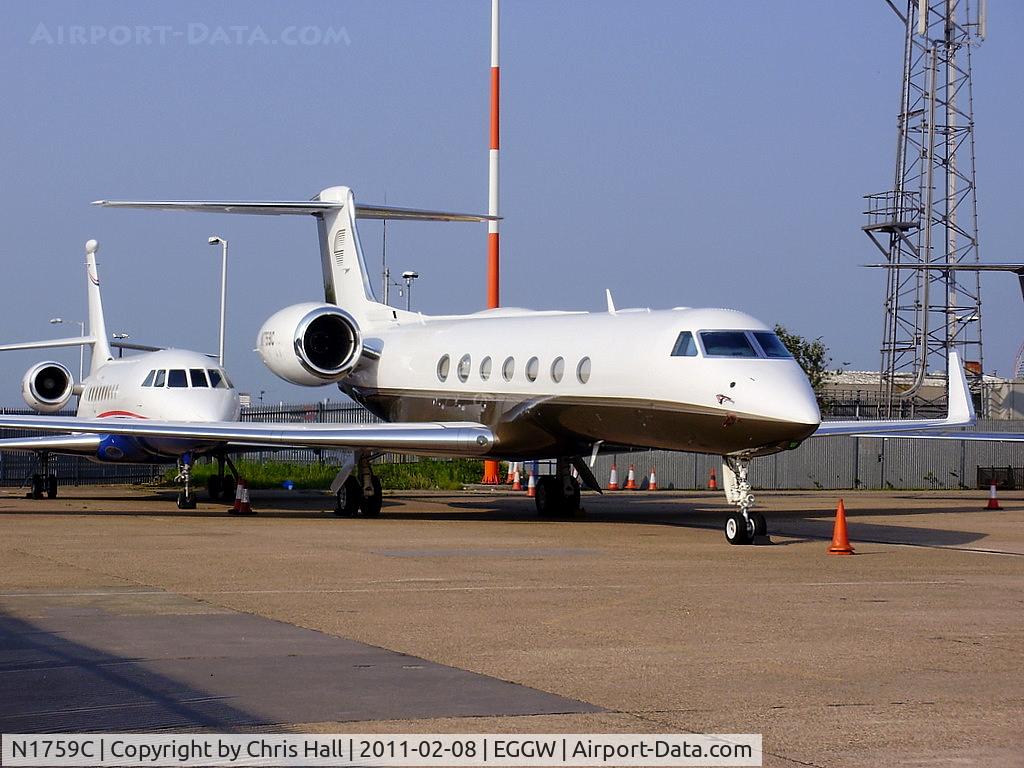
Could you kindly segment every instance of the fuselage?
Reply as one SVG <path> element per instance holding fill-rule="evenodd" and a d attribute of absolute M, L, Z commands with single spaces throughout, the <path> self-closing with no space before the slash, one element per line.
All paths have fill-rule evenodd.
<path fill-rule="evenodd" d="M 240 407 L 238 393 L 221 367 L 206 355 L 186 350 L 168 349 L 110 361 L 99 367 L 83 381 L 76 415 L 83 418 L 144 419 L 190 422 L 235 421 L 239 419 Z M 174 461 L 186 453 L 200 454 L 216 448 L 217 444 L 173 439 L 143 439 L 106 435 L 95 458 L 101 461 Z"/>
<path fill-rule="evenodd" d="M 821 419 L 814 394 L 802 369 L 788 353 L 764 349 L 779 342 L 769 328 L 749 315 L 732 310 L 679 308 L 671 310 L 623 310 L 613 313 L 553 312 L 502 309 L 455 317 L 426 317 L 393 311 L 391 320 L 365 326 L 363 343 L 375 354 L 339 385 L 350 396 L 387 421 L 475 421 L 491 427 L 496 435 L 493 456 L 517 458 L 588 454 L 599 441 L 605 449 L 634 447 L 710 453 L 760 455 L 794 447 L 815 431 Z"/>

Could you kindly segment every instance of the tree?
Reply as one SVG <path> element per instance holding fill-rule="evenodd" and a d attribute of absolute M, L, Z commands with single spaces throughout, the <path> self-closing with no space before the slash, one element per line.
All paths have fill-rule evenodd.
<path fill-rule="evenodd" d="M 776 334 L 804 370 L 809 380 L 819 402 L 819 406 L 824 406 L 826 402 L 824 387 L 830 373 L 828 366 L 832 362 L 832 358 L 828 355 L 829 349 L 823 342 L 821 337 L 811 340 L 789 331 L 780 324 L 776 324 L 774 329 Z"/>

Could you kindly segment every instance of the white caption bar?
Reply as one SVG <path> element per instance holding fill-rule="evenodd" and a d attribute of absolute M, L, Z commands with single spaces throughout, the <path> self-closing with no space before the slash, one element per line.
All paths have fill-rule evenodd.
<path fill-rule="evenodd" d="M 0 734 L 0 764 L 7 766 L 270 766 L 585 766 L 762 766 L 762 736 L 758 734 L 293 734 L 142 734 Z"/>

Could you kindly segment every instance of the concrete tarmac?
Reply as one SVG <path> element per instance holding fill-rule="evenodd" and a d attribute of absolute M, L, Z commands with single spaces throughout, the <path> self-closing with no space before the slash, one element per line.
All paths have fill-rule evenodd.
<path fill-rule="evenodd" d="M 319 494 L 253 492 L 257 517 L 231 518 L 220 504 L 180 513 L 168 491 L 66 487 L 56 500 L 31 501 L 7 490 L 0 497 L 0 731 L 103 729 L 526 732 L 763 732 L 766 766 L 1024 766 L 1024 493 L 1001 494 L 1002 511 L 985 511 L 985 492 L 854 492 L 844 497 L 855 557 L 826 556 L 837 493 L 767 492 L 756 494 L 769 523 L 772 545 L 732 547 L 720 529 L 728 508 L 719 494 L 672 492 L 584 495 L 585 517 L 538 521 L 530 500 L 505 493 L 389 493 L 380 519 L 340 519 L 322 512 L 332 500 Z"/>

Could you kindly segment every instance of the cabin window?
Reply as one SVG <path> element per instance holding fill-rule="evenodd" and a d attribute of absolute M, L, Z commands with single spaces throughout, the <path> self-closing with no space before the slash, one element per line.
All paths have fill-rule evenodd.
<path fill-rule="evenodd" d="M 490 356 L 485 356 L 481 362 L 479 372 L 481 380 L 486 381 L 490 378 L 492 367 L 492 361 Z"/>
<path fill-rule="evenodd" d="M 209 386 L 207 380 L 205 372 L 203 369 L 189 369 L 190 383 L 193 388 L 198 387 L 205 388 Z"/>
<path fill-rule="evenodd" d="M 143 383 L 142 382 L 142 387 L 151 387 L 156 374 L 156 370 L 151 370 L 148 374 Z"/>
<path fill-rule="evenodd" d="M 539 361 L 537 357 L 531 357 L 526 364 L 526 376 L 529 381 L 532 382 L 536 381 L 539 371 Z"/>
<path fill-rule="evenodd" d="M 744 331 L 704 331 L 699 334 L 706 356 L 714 357 L 755 358 L 759 356 Z"/>
<path fill-rule="evenodd" d="M 589 357 L 584 357 L 579 362 L 576 373 L 578 381 L 583 384 L 588 383 L 591 373 L 591 361 Z"/>
<path fill-rule="evenodd" d="M 171 369 L 168 373 L 168 387 L 175 388 L 186 388 L 188 385 L 185 369 Z"/>
<path fill-rule="evenodd" d="M 510 356 L 504 362 L 502 368 L 502 374 L 505 381 L 511 381 L 514 375 L 515 369 L 515 363 L 514 358 Z"/>
<path fill-rule="evenodd" d="M 552 363 L 550 372 L 552 380 L 557 383 L 562 381 L 564 374 L 564 358 L 558 356 Z"/>
<path fill-rule="evenodd" d="M 461 382 L 467 382 L 471 369 L 471 356 L 468 354 L 464 354 L 460 360 L 457 367 L 457 376 Z"/>
<path fill-rule="evenodd" d="M 672 351 L 672 356 L 697 356 L 697 348 L 696 343 L 691 332 L 685 331 L 679 334 Z"/>
<path fill-rule="evenodd" d="M 440 358 L 437 367 L 437 377 L 441 382 L 445 382 L 448 377 L 450 368 L 450 359 L 449 355 L 445 355 Z"/>
<path fill-rule="evenodd" d="M 156 387 L 165 387 L 166 370 L 157 370 L 156 375 L 153 386 Z"/>
<path fill-rule="evenodd" d="M 775 333 L 768 331 L 754 331 L 753 335 L 767 358 L 791 358 L 792 354 Z"/>

